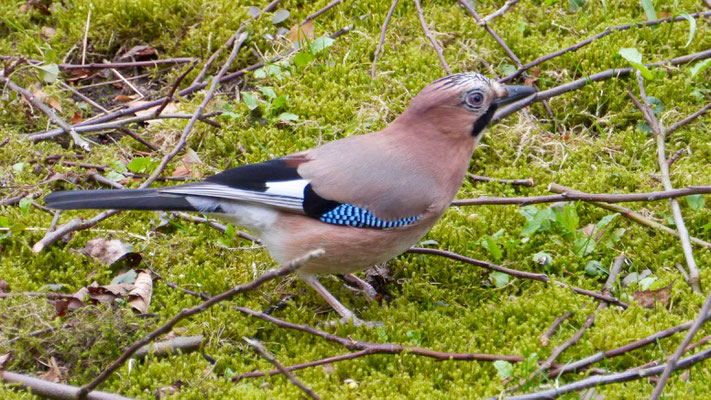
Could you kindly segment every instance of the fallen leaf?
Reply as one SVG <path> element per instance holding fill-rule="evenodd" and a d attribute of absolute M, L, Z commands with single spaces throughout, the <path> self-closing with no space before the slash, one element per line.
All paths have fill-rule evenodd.
<path fill-rule="evenodd" d="M 43 40 L 46 40 L 56 35 L 56 30 L 53 28 L 44 26 L 46 27 L 41 27 L 40 34 Z"/>
<path fill-rule="evenodd" d="M 0 293 L 8 293 L 10 289 L 9 288 L 9 284 L 5 281 L 1 279 L 0 280 Z"/>
<path fill-rule="evenodd" d="M 39 377 L 44 380 L 57 383 L 65 381 L 66 379 L 64 372 L 66 372 L 66 368 L 60 368 L 57 363 L 54 357 L 51 357 L 48 364 L 44 364 L 48 367 L 48 370 L 40 375 Z"/>
<path fill-rule="evenodd" d="M 655 290 L 635 291 L 634 296 L 635 301 L 641 306 L 652 309 L 655 308 L 655 303 L 658 302 L 665 307 L 668 303 L 670 298 L 673 282 L 668 285 L 668 286 Z"/>
<path fill-rule="evenodd" d="M 83 120 L 80 114 L 76 112 L 75 112 L 70 121 L 73 124 L 77 124 L 83 121 Z"/>
<path fill-rule="evenodd" d="M 173 171 L 172 176 L 175 177 L 182 177 L 189 176 L 190 174 L 190 170 L 184 165 L 180 165 Z"/>
<path fill-rule="evenodd" d="M 524 81 L 524 85 L 532 87 L 538 80 L 538 78 L 536 77 L 526 77 Z"/>
<path fill-rule="evenodd" d="M 74 294 L 69 298 L 58 300 L 54 302 L 54 305 L 58 316 L 64 316 L 68 312 L 70 312 L 85 306 L 84 300 L 87 296 L 89 292 L 87 288 L 82 288 Z"/>
<path fill-rule="evenodd" d="M 314 23 L 310 20 L 302 25 L 298 23 L 292 26 L 288 34 L 288 38 L 293 42 L 300 42 L 306 39 L 310 40 L 314 38 Z"/>
<path fill-rule="evenodd" d="M 152 281 L 151 274 L 143 270 L 140 269 L 133 288 L 128 295 L 129 300 L 128 303 L 132 308 L 141 314 L 145 314 L 147 312 L 151 299 L 153 286 Z"/>
<path fill-rule="evenodd" d="M 155 50 L 152 46 L 148 45 L 139 45 L 133 47 L 121 56 L 118 58 L 121 60 L 127 60 L 131 59 L 136 60 L 144 60 L 158 58 Z"/>
<path fill-rule="evenodd" d="M 49 96 L 47 93 L 43 91 L 41 87 L 37 87 L 32 90 L 32 94 L 39 100 L 44 103 L 61 112 L 62 108 L 58 100 Z"/>
<path fill-rule="evenodd" d="M 116 239 L 110 240 L 103 238 L 95 238 L 97 239 L 90 240 L 84 248 L 80 250 L 81 253 L 98 259 L 101 262 L 107 265 L 111 265 L 119 261 L 124 260 L 128 263 L 129 266 L 135 266 L 139 264 L 141 260 L 141 256 L 139 253 L 133 252 L 133 246 Z"/>
<path fill-rule="evenodd" d="M 111 99 L 115 102 L 127 103 L 136 100 L 138 97 L 138 95 L 130 95 L 120 94 Z"/>
<path fill-rule="evenodd" d="M 143 110 L 134 112 L 136 116 L 149 116 L 153 114 L 160 106 L 156 106 Z M 177 112 L 178 110 L 177 106 L 171 102 L 163 109 L 162 114 L 168 114 Z M 147 103 L 147 101 L 142 100 L 132 101 L 129 105 L 131 107 L 137 107 Z M 145 120 L 144 123 L 151 125 L 152 124 L 162 124 L 163 120 L 159 119 Z"/>
<path fill-rule="evenodd" d="M 273 13 L 272 20 L 273 24 L 275 25 L 280 23 L 287 19 L 290 15 L 289 11 L 284 9 L 280 9 Z"/>

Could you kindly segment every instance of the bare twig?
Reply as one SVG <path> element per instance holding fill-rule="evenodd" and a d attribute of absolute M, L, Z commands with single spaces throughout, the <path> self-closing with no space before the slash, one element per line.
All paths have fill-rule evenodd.
<path fill-rule="evenodd" d="M 487 269 L 505 273 L 521 279 L 525 279 L 534 280 L 546 283 L 550 282 L 562 287 L 566 287 L 571 289 L 575 293 L 589 296 L 601 301 L 616 305 L 623 308 L 628 308 L 627 304 L 612 296 L 595 292 L 588 290 L 572 286 L 560 281 L 552 280 L 548 275 L 515 270 L 484 261 L 474 259 L 452 252 L 444 250 L 413 247 L 407 250 L 407 253 L 437 255 L 474 265 Z"/>
<path fill-rule="evenodd" d="M 677 161 L 686 150 L 685 148 L 681 148 L 673 155 L 668 159 L 666 161 L 668 166 L 671 167 L 673 163 Z"/>
<path fill-rule="evenodd" d="M 158 357 L 172 354 L 178 351 L 184 354 L 198 350 L 202 346 L 204 337 L 201 334 L 196 336 L 182 337 L 177 337 L 164 341 L 147 344 L 141 347 L 133 354 L 133 358 L 141 359 L 150 355 Z"/>
<path fill-rule="evenodd" d="M 312 389 L 304 384 L 295 377 L 290 371 L 280 364 L 276 358 L 270 355 L 259 341 L 245 337 L 244 340 L 261 356 L 270 362 L 296 386 L 298 387 L 306 394 L 314 400 L 319 400 L 320 398 Z"/>
<path fill-rule="evenodd" d="M 504 14 L 511 7 L 520 1 L 521 0 L 507 0 L 503 6 L 501 8 L 485 17 L 482 20 L 486 25 L 494 19 Z"/>
<path fill-rule="evenodd" d="M 426 36 L 430 42 L 436 53 L 440 61 L 441 65 L 448 75 L 452 74 L 451 70 L 445 59 L 443 55 L 442 50 L 439 44 L 432 34 L 428 27 L 424 17 L 421 5 L 420 0 L 412 0 L 414 1 L 421 26 Z"/>
<path fill-rule="evenodd" d="M 668 136 L 681 127 L 691 122 L 700 116 L 703 115 L 711 109 L 711 103 L 708 103 L 699 110 L 680 121 L 671 125 L 666 131 L 666 135 Z M 708 13 L 711 14 L 711 12 Z"/>
<path fill-rule="evenodd" d="M 468 176 L 471 179 L 475 181 L 486 182 L 493 182 L 505 184 L 524 186 L 528 186 L 530 187 L 534 185 L 534 180 L 530 177 L 526 179 L 501 179 L 488 177 L 469 173 Z"/>
<path fill-rule="evenodd" d="M 592 326 L 595 320 L 597 313 L 603 309 L 607 308 L 608 304 L 604 302 L 600 302 L 593 313 L 588 316 L 582 326 L 576 331 L 577 332 L 562 344 L 558 346 L 552 351 L 550 356 L 540 365 L 538 369 L 534 372 L 522 383 L 510 389 L 516 391 L 537 376 L 543 371 L 549 369 L 557 358 L 567 349 L 579 341 L 582 337 L 585 331 Z M 625 256 L 623 254 L 614 258 L 607 280 L 603 287 L 602 293 L 606 295 L 610 295 L 611 291 L 624 264 Z"/>
<path fill-rule="evenodd" d="M 564 314 L 556 318 L 551 325 L 539 338 L 542 346 L 547 347 L 549 343 L 551 336 L 554 335 L 560 325 L 568 318 L 574 314 L 570 311 L 566 311 Z"/>
<path fill-rule="evenodd" d="M 312 20 L 316 18 L 335 6 L 342 2 L 344 0 L 333 0 L 324 7 L 321 9 L 310 15 L 306 17 L 302 23 L 299 25 L 303 25 Z"/>
<path fill-rule="evenodd" d="M 92 8 L 90 7 L 87 14 L 87 19 L 85 25 L 84 33 L 82 43 L 82 64 L 86 64 L 86 54 L 88 38 L 88 34 L 90 25 L 91 17 L 91 12 Z"/>
<path fill-rule="evenodd" d="M 108 110 L 100 105 L 71 86 L 62 81 L 59 81 L 60 85 L 71 92 L 74 95 L 78 97 L 103 113 L 108 113 Z"/>
<path fill-rule="evenodd" d="M 641 97 L 644 103 L 644 107 L 637 102 L 633 94 L 628 91 L 629 96 L 632 98 L 645 117 L 646 120 L 652 128 L 657 146 L 657 160 L 660 170 L 663 185 L 666 190 L 673 190 L 670 177 L 669 168 L 669 164 L 666 159 L 665 148 L 666 131 L 664 127 L 657 119 L 646 94 L 644 86 L 644 80 L 640 71 L 636 71 L 637 79 Z M 687 264 L 689 279 L 689 284 L 696 293 L 701 293 L 699 272 L 693 254 L 688 231 L 678 202 L 675 198 L 671 198 L 670 203 L 675 224 Z"/>
<path fill-rule="evenodd" d="M 35 107 L 44 113 L 52 122 L 61 127 L 62 131 L 70 135 L 76 145 L 87 151 L 90 150 L 90 144 L 85 140 L 75 131 L 73 127 L 68 124 L 56 115 L 53 110 L 38 99 L 29 91 L 17 85 L 8 78 L 7 78 L 0 74 L 0 83 L 4 83 L 9 88 L 19 94 Z"/>
<path fill-rule="evenodd" d="M 179 322 L 191 316 L 202 312 L 214 305 L 229 299 L 242 292 L 254 290 L 266 282 L 291 273 L 310 260 L 323 254 L 323 250 L 319 249 L 291 262 L 287 266 L 277 269 L 273 269 L 266 272 L 259 277 L 248 283 L 243 285 L 237 286 L 205 301 L 199 305 L 189 309 L 184 309 L 163 325 L 133 344 L 123 352 L 123 354 L 110 365 L 98 376 L 88 384 L 82 387 L 80 391 L 76 396 L 77 399 L 82 399 L 91 391 L 103 382 L 130 357 L 143 346 L 151 342 L 160 336 L 168 332 Z"/>
<path fill-rule="evenodd" d="M 626 76 L 637 70 L 630 68 L 610 69 L 584 77 L 550 89 L 538 92 L 533 95 L 498 110 L 492 119 L 492 123 L 497 123 L 502 119 L 534 102 L 548 99 L 580 88 L 590 83 L 604 80 Z M 671 59 L 649 64 L 644 64 L 648 67 L 667 65 L 675 66 L 683 64 L 693 61 L 711 58 L 711 49 Z"/>
<path fill-rule="evenodd" d="M 192 215 L 182 212 L 175 212 L 173 214 L 184 220 L 189 221 L 194 223 L 198 223 L 207 224 L 212 227 L 223 233 L 225 233 L 227 229 L 227 226 L 216 221 L 205 218 Z M 261 242 L 257 238 L 245 232 L 244 232 L 238 230 L 235 232 L 238 237 L 257 243 Z"/>
<path fill-rule="evenodd" d="M 618 205 L 599 201 L 593 201 L 583 200 L 596 206 L 615 212 L 619 213 L 623 216 L 637 223 L 659 230 L 677 237 L 679 237 L 679 233 L 675 230 L 645 217 L 640 214 L 629 209 Z M 581 195 L 585 193 L 557 184 L 551 184 L 548 189 L 553 192 L 559 193 L 576 194 Z M 711 243 L 702 240 L 692 236 L 690 239 L 691 242 L 707 249 L 711 250 Z"/>
<path fill-rule="evenodd" d="M 570 52 L 574 52 L 596 40 L 615 32 L 627 30 L 633 27 L 651 26 L 666 22 L 676 22 L 684 20 L 686 17 L 678 16 L 637 23 L 631 23 L 612 27 L 608 27 L 602 32 L 580 42 L 568 47 L 540 57 L 533 61 L 518 67 L 516 71 L 500 80 L 502 83 L 512 80 L 531 68 L 564 54 Z M 702 18 L 707 16 L 711 16 L 711 12 L 704 12 L 689 14 L 693 18 Z"/>
<path fill-rule="evenodd" d="M 80 69 L 92 70 L 95 69 L 107 69 L 112 68 L 117 69 L 141 67 L 156 67 L 163 64 L 176 64 L 189 63 L 195 61 L 196 59 L 192 57 L 184 57 L 180 58 L 176 58 L 155 60 L 111 63 L 70 64 L 68 63 L 63 63 L 56 65 L 61 69 L 71 70 Z M 26 60 L 27 63 L 31 65 L 40 65 L 45 63 L 42 61 L 34 60 Z M 17 57 L 0 55 L 0 59 L 17 59 Z"/>
<path fill-rule="evenodd" d="M 33 395 L 51 399 L 62 400 L 74 400 L 80 391 L 80 388 L 74 386 L 52 382 L 9 371 L 0 371 L 0 381 L 9 384 L 17 385 L 24 389 L 31 391 Z M 97 391 L 92 391 L 85 395 L 87 400 L 131 400 L 131 399 L 117 394 Z"/>
<path fill-rule="evenodd" d="M 298 370 L 345 360 L 349 360 L 373 354 L 371 350 L 366 349 L 346 354 L 322 359 L 310 362 L 288 366 L 286 369 L 290 371 Z M 283 372 L 279 370 L 273 370 L 268 372 L 260 371 L 247 372 L 232 378 L 232 382 L 238 382 L 243 379 L 248 378 L 266 376 L 272 376 Z"/>
<path fill-rule="evenodd" d="M 169 92 L 165 97 L 164 102 L 153 112 L 154 117 L 158 117 L 168 104 L 173 100 L 173 96 L 178 87 L 182 81 L 193 69 L 196 64 L 197 60 L 194 60 L 189 66 L 176 80 Z"/>
<path fill-rule="evenodd" d="M 694 336 L 708 318 L 709 310 L 711 307 L 711 291 L 705 301 L 700 312 L 694 321 L 694 323 L 682 342 L 677 348 L 669 362 L 664 366 L 662 375 L 657 383 L 650 399 L 651 400 L 655 400 L 659 398 L 663 391 L 665 385 L 672 372 L 677 369 L 682 368 L 682 362 L 678 362 L 682 355 Z M 705 353 L 709 352 L 708 349 Z"/>
<path fill-rule="evenodd" d="M 594 376 L 579 381 L 564 385 L 551 389 L 535 393 L 504 398 L 508 400 L 529 400 L 552 399 L 556 398 L 568 393 L 581 390 L 586 388 L 640 379 L 651 376 L 655 376 L 661 374 L 669 364 L 665 364 L 660 366 L 641 370 L 631 370 L 615 374 Z M 674 366 L 674 370 L 686 369 L 711 357 L 711 349 L 686 358 L 682 360 Z"/>
<path fill-rule="evenodd" d="M 374 56 L 373 64 L 371 70 L 371 79 L 373 79 L 375 75 L 376 67 L 379 55 L 382 49 L 385 39 L 386 31 L 395 8 L 400 0 L 393 0 L 390 8 L 386 16 L 381 29 L 381 33 L 378 44 L 375 51 Z"/>

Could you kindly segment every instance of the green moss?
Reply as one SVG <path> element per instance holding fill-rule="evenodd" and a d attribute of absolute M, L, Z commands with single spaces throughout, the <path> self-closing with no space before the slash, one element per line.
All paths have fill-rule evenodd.
<path fill-rule="evenodd" d="M 188 144 L 204 160 L 200 170 L 205 176 L 227 167 L 303 150 L 338 138 L 378 130 L 394 119 L 424 85 L 444 74 L 436 55 L 421 30 L 412 1 L 396 7 L 373 81 L 368 74 L 389 2 L 368 1 L 342 3 L 315 20 L 315 36 L 322 36 L 354 23 L 354 28 L 307 66 L 284 65 L 282 79 L 247 76 L 243 88 L 251 92 L 262 85 L 289 99 L 285 110 L 299 116 L 297 123 L 276 123 L 258 119 L 231 95 L 220 95 L 210 107 L 229 106 L 240 118 L 219 118 L 222 129 L 196 124 Z M 408 254 L 389 262 L 397 282 L 389 285 L 392 303 L 368 303 L 329 278 L 323 283 L 364 319 L 386 322 L 382 331 L 342 325 L 328 330 L 360 340 L 416 345 L 442 351 L 511 354 L 544 359 L 579 328 L 596 305 L 564 288 L 514 279 L 501 288 L 492 287 L 486 270 L 442 258 Z M 550 100 L 554 118 L 565 131 L 560 136 L 540 103 L 490 129 L 472 160 L 470 172 L 498 178 L 533 178 L 537 185 L 531 188 L 465 181 L 458 197 L 542 195 L 551 181 L 589 192 L 642 192 L 662 189 L 648 174 L 657 172 L 654 142 L 636 126 L 643 120 L 626 95 L 631 79 L 598 82 Z M 587 261 L 596 260 L 606 267 L 622 251 L 633 261 L 625 272 L 651 269 L 662 285 L 674 282 L 669 307 L 650 310 L 634 305 L 632 286 L 616 294 L 633 303 L 626 312 L 612 307 L 598 313 L 595 325 L 557 361 L 566 363 L 627 343 L 694 318 L 703 300 L 690 292 L 673 265 L 684 262 L 677 239 L 618 217 L 612 224 L 627 231 L 611 249 L 601 245 L 586 257 L 574 254 L 571 243 L 553 231 L 534 233 L 526 243 L 519 241 L 526 221 L 515 206 L 453 207 L 426 237 L 446 248 L 474 258 L 493 260 L 479 239 L 501 230 L 502 264 L 517 269 L 551 274 L 556 280 L 598 291 L 603 281 L 584 274 Z M 226 0 L 60 1 L 48 16 L 18 0 L 0 2 L 0 54 L 23 56 L 47 62 L 78 61 L 87 14 L 91 10 L 87 60 L 100 62 L 136 45 L 151 44 L 163 58 L 191 56 L 205 59 L 247 21 L 248 48 L 258 48 L 267 59 L 284 51 L 290 44 L 263 37 L 276 31 L 269 16 L 249 21 L 247 5 Z M 0 215 L 28 229 L 0 240 L 0 277 L 9 283 L 13 292 L 43 290 L 45 284 L 63 284 L 69 293 L 92 282 L 107 283 L 117 272 L 75 252 L 93 238 L 109 236 L 133 243 L 149 264 L 186 289 L 217 293 L 275 266 L 264 249 L 230 250 L 216 243 L 225 236 L 205 226 L 179 221 L 155 231 L 153 213 L 125 212 L 34 255 L 31 248 L 51 222 L 52 215 L 32 206 L 25 214 L 16 206 L 0 208 Z M 224 375 L 272 367 L 245 346 L 242 337 L 257 337 L 285 366 L 345 353 L 346 349 L 302 333 L 283 329 L 240 315 L 228 307 L 217 307 L 181 323 L 179 333 L 206 335 L 205 354 L 217 361 L 213 365 L 198 353 L 157 358 L 123 367 L 100 389 L 138 398 L 151 398 L 156 388 L 181 382 L 180 398 L 295 398 L 301 392 L 281 376 L 230 382 Z M 157 282 L 150 309 L 159 318 L 144 321 L 119 310 L 91 308 L 57 320 L 45 301 L 20 298 L 0 301 L 0 354 L 9 350 L 15 355 L 7 368 L 37 375 L 45 370 L 33 360 L 54 357 L 68 368 L 71 384 L 86 384 L 130 342 L 198 300 Z M 296 372 L 297 376 L 324 398 L 477 398 L 498 394 L 505 388 L 491 363 L 440 361 L 404 354 L 371 356 Z M 567 1 L 525 1 L 490 24 L 524 63 L 617 25 L 644 19 L 638 1 L 589 3 L 578 13 L 569 12 Z M 64 141 L 29 144 L 19 135 L 45 129 L 48 120 L 5 90 L 0 98 L 0 140 L 11 139 L 0 150 L 1 198 L 27 193 L 91 187 L 94 183 L 73 177 L 86 175 L 86 169 L 63 165 L 50 166 L 68 179 L 47 183 L 49 165 L 32 161 L 59 154 L 72 158 L 78 153 Z M 711 48 L 710 23 L 698 19 L 695 39 L 687 48 L 688 22 L 615 32 L 583 48 L 541 64 L 538 85 L 544 89 L 606 69 L 628 66 L 616 53 L 620 47 L 636 47 L 649 63 Z M 500 75 L 513 63 L 490 36 L 454 2 L 437 1 L 424 5 L 425 16 L 454 72 L 473 70 Z M 708 103 L 709 71 L 693 79 L 684 65 L 647 84 L 648 94 L 663 101 L 663 123 L 670 125 Z M 286 279 L 232 301 L 262 311 L 289 292 L 299 296 L 274 315 L 296 323 L 318 324 L 335 318 L 318 296 L 295 279 Z M 709 184 L 708 118 L 702 118 L 669 137 L 666 151 L 691 150 L 671 167 L 674 186 Z M 620 371 L 671 353 L 682 339 L 679 334 L 597 366 Z M 145 148 L 126 137 L 114 144 L 110 139 L 83 155 L 83 163 L 105 164 L 138 157 Z M 668 386 L 669 397 L 708 397 L 710 372 L 706 364 L 693 368 L 688 382 L 673 376 Z M 185 125 L 184 119 L 136 129 L 163 148 L 154 160 L 170 148 Z M 680 201 L 690 234 L 709 241 L 710 209 L 693 210 Z M 652 388 L 645 380 L 597 388 L 608 398 L 648 396 Z M 56 82 L 42 90 L 61 101 L 63 118 L 88 115 Z M 322 0 L 315 2 L 290 1 L 279 5 L 291 12 L 286 28 L 329 3 Z M 628 206 L 668 225 L 667 201 Z M 582 203 L 574 205 L 582 226 L 599 221 L 610 212 Z M 576 311 L 544 348 L 537 337 L 567 310 Z M 701 11 L 696 1 L 656 4 L 658 14 Z M 73 321 L 76 327 L 36 338 L 26 338 L 29 331 Z M 694 249 L 705 288 L 710 280 L 708 250 Z M 26 66 L 11 77 L 26 88 L 39 82 L 36 72 Z M 183 70 L 175 69 L 159 75 L 153 89 L 168 87 Z M 242 51 L 233 69 L 258 61 L 251 51 Z M 486 15 L 500 7 L 502 2 L 477 2 L 478 13 Z M 546 270 L 532 260 L 540 250 L 554 256 Z M 202 100 L 202 94 L 181 101 L 183 112 L 194 110 Z M 108 105 L 115 92 L 106 87 L 91 93 Z M 95 214 L 87 211 L 63 212 L 61 222 Z M 31 398 L 0 385 L 0 398 Z M 39 33 L 44 25 L 56 29 L 56 35 L 44 41 Z M 561 377 L 560 384 L 584 377 L 583 373 Z M 531 373 L 517 364 L 516 377 Z M 224 51 L 209 73 L 227 59 Z M 233 247 L 248 246 L 247 241 L 235 240 Z M 22 339 L 10 345 L 6 340 L 19 335 Z M 19 173 L 12 166 L 26 163 Z M 176 157 L 167 171 L 179 165 Z"/>

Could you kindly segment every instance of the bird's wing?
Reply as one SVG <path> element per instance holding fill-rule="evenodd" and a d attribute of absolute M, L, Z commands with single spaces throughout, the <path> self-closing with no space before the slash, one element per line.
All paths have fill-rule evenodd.
<path fill-rule="evenodd" d="M 426 177 L 411 176 L 414 171 L 404 168 L 402 160 L 393 159 L 388 152 L 363 143 L 371 143 L 360 139 L 363 135 L 340 140 L 315 149 L 256 164 L 247 165 L 227 170 L 197 183 L 159 189 L 160 193 L 237 201 L 259 204 L 309 216 L 328 223 L 361 227 L 390 228 L 406 225 L 416 222 L 432 203 L 431 193 L 433 189 Z M 210 208 L 210 203 L 206 201 L 206 208 Z"/>

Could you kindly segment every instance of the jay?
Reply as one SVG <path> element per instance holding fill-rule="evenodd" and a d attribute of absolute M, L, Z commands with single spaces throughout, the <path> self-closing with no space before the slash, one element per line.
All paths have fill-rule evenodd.
<path fill-rule="evenodd" d="M 310 260 L 297 270 L 298 276 L 321 295 L 325 300 L 346 322 L 363 323 L 318 281 L 318 274 L 349 274 L 388 260 L 404 252 L 422 238 L 446 211 L 465 177 L 473 151 L 498 107 L 534 93 L 535 89 L 525 86 L 506 86 L 477 73 L 460 73 L 439 79 L 426 86 L 403 113 L 381 131 L 343 138 L 315 148 L 259 163 L 232 168 L 199 182 L 154 189 L 63 191 L 52 193 L 45 197 L 47 206 L 58 209 L 104 209 L 190 211 L 210 214 L 236 225 L 246 227 L 260 239 L 274 260 L 283 265 L 319 248 L 325 251 L 323 255 Z"/>

